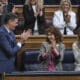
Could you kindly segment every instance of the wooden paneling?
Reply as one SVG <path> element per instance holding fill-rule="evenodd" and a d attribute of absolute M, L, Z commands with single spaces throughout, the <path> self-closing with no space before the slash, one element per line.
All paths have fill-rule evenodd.
<path fill-rule="evenodd" d="M 54 11 L 58 10 L 59 9 L 59 5 L 44 5 L 44 7 L 45 11 L 44 9 L 45 14 L 45 18 L 48 19 L 52 19 L 52 18 Z M 19 15 L 21 19 L 23 17 L 22 13 L 23 15 L 23 5 L 15 5 L 15 6 L 18 10 L 16 11 L 20 14 Z M 72 5 L 72 10 L 76 12 L 77 14 L 77 11 L 78 5 Z"/>
<path fill-rule="evenodd" d="M 44 5 L 45 11 L 45 18 L 48 19 L 52 19 L 54 12 L 59 9 L 59 5 Z M 77 13 L 78 6 L 77 5 L 73 5 L 72 8 L 73 11 Z"/>
<path fill-rule="evenodd" d="M 42 43 L 42 42 L 46 41 L 46 36 L 44 35 L 40 35 L 34 36 L 34 35 L 30 37 L 29 36 L 28 40 L 25 41 L 26 50 L 27 49 L 39 49 Z M 63 43 L 65 44 L 66 48 L 71 48 L 73 43 L 77 38 L 77 35 L 70 36 L 64 35 L 62 38 Z M 16 37 L 17 42 L 18 40 L 19 42 L 20 37 L 18 34 Z"/>
<path fill-rule="evenodd" d="M 22 60 L 22 55 L 23 51 L 27 50 L 28 49 L 40 49 L 42 42 L 46 41 L 46 36 L 44 35 L 40 35 L 34 36 L 34 35 L 30 37 L 29 36 L 28 40 L 26 40 L 24 45 L 18 53 L 17 56 L 17 62 L 18 60 L 17 66 L 17 68 L 19 71 L 22 64 L 21 62 Z M 66 48 L 71 48 L 74 41 L 76 41 L 77 37 L 76 35 L 70 36 L 64 35 L 62 39 L 64 44 L 65 44 Z M 16 37 L 17 42 L 18 41 L 20 40 L 20 36 L 18 34 Z"/>
<path fill-rule="evenodd" d="M 7 77 L 3 80 L 80 80 L 80 76 L 52 76 L 50 77 L 46 76 L 44 77 Z"/>

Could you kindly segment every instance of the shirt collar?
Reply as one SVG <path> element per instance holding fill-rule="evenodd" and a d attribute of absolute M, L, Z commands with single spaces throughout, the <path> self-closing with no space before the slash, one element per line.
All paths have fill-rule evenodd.
<path fill-rule="evenodd" d="M 11 31 L 8 27 L 7 28 L 5 24 L 4 26 L 8 33 L 12 32 Z"/>

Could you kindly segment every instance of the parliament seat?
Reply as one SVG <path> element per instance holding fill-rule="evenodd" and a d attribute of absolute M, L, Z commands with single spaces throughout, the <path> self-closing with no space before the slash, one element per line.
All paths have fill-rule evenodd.
<path fill-rule="evenodd" d="M 34 49 L 32 50 L 27 50 L 23 53 L 22 57 L 23 56 L 22 60 L 24 65 L 25 70 L 28 71 L 35 71 L 39 70 L 40 62 L 38 59 L 39 51 L 39 49 Z"/>
<path fill-rule="evenodd" d="M 75 63 L 75 60 L 72 49 L 70 47 L 69 49 L 65 49 L 64 55 L 62 63 L 63 71 L 74 71 L 75 66 L 74 61 Z"/>
<path fill-rule="evenodd" d="M 22 52 L 32 50 L 30 53 L 32 54 L 33 50 L 39 50 L 41 46 L 42 42 L 46 41 L 46 36 L 44 35 L 35 35 L 37 36 L 34 35 L 30 37 L 25 41 L 25 44 L 19 52 L 18 51 L 17 58 L 17 69 L 20 70 L 22 68 L 20 68 L 22 65 L 22 56 L 24 53 Z M 77 35 L 70 36 L 64 35 L 63 34 L 63 38 L 62 38 L 64 45 L 65 43 L 66 48 L 71 48 L 74 41 L 76 41 L 77 37 Z M 20 41 L 20 35 L 16 35 L 16 40 L 19 41 Z M 30 56 L 32 55 L 28 55 L 26 56 Z M 70 50 L 69 49 L 69 51 L 70 51 Z M 28 53 L 27 52 L 27 54 L 28 54 Z M 26 55 L 26 54 L 25 53 L 25 55 Z"/>
<path fill-rule="evenodd" d="M 39 49 L 35 49 L 33 50 L 26 50 L 23 54 L 23 63 L 26 71 L 35 71 L 39 70 L 40 66 L 39 68 L 40 65 L 40 61 L 38 61 Z M 72 49 L 71 48 L 67 48 L 69 49 L 66 49 L 64 53 L 64 57 L 62 63 L 63 72 L 64 71 L 74 71 L 75 66 L 74 63 L 75 61 Z"/>

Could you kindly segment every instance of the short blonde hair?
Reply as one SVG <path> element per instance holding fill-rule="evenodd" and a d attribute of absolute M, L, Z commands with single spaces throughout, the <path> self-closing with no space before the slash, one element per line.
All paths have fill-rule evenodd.
<path fill-rule="evenodd" d="M 61 0 L 60 4 L 60 8 L 61 10 L 64 2 L 70 3 L 69 4 L 69 10 L 73 10 L 72 9 L 71 1 L 69 0 Z"/>

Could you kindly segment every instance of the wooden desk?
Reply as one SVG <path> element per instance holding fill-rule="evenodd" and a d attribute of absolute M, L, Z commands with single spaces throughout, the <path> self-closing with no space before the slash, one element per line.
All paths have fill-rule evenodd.
<path fill-rule="evenodd" d="M 19 52 L 18 51 L 17 57 L 17 61 L 18 61 L 17 65 L 17 69 L 20 70 L 22 68 L 20 68 L 22 64 L 22 55 L 23 51 L 24 51 L 28 49 L 40 49 L 42 42 L 46 41 L 46 36 L 44 35 L 39 35 L 35 36 L 32 36 L 28 38 L 29 39 L 25 41 L 25 44 Z M 71 48 L 74 41 L 76 41 L 77 37 L 76 35 L 70 36 L 68 36 L 64 35 L 62 39 L 64 44 L 65 44 L 66 48 Z M 16 35 L 16 40 L 19 41 L 20 40 L 20 36 L 18 35 Z"/>
<path fill-rule="evenodd" d="M 38 35 L 40 36 L 36 35 L 38 36 L 33 36 L 29 37 L 29 39 L 25 41 L 26 49 L 39 49 L 42 43 L 42 42 L 46 41 L 46 36 L 44 35 Z M 71 48 L 73 43 L 77 38 L 77 35 L 70 36 L 64 35 L 62 39 L 63 43 L 65 44 L 66 48 Z M 17 42 L 18 40 L 19 42 L 20 37 L 18 34 L 16 37 Z"/>
<path fill-rule="evenodd" d="M 30 72 L 28 71 L 24 72 L 22 72 L 21 74 L 21 72 L 9 74 L 4 74 L 3 76 L 3 80 L 80 80 L 80 72 L 74 72 L 76 71 L 69 72 L 71 71 L 67 72 L 68 71 L 64 72 L 66 71 L 56 72 L 57 71 L 51 72 L 45 71 L 41 72 L 37 71 L 39 72 L 35 71 L 36 72 L 32 71 Z"/>

